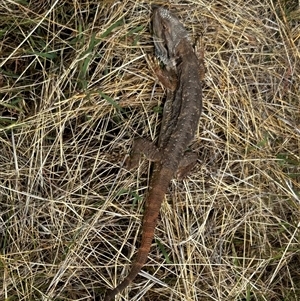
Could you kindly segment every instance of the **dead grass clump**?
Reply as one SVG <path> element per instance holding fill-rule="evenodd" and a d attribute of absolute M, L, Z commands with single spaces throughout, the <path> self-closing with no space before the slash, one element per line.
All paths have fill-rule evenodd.
<path fill-rule="evenodd" d="M 1 59 L 0 64 L 0 145 L 0 194 L 1 300 L 91 300 L 96 296 L 101 296 L 127 274 L 140 237 L 139 230 L 149 173 L 145 162 L 138 170 L 129 172 L 121 167 L 135 136 L 155 138 L 161 116 L 159 106 L 165 95 L 147 63 L 146 54 L 153 54 L 153 45 L 149 28 L 151 7 L 143 2 L 121 1 L 80 2 L 64 1 L 2 1 L 0 8 Z M 193 40 L 203 32 L 207 70 L 204 87 L 204 111 L 192 149 L 199 153 L 199 164 L 187 180 L 172 182 L 161 211 L 161 219 L 156 234 L 156 243 L 142 272 L 131 287 L 122 293 L 124 300 L 283 300 L 296 301 L 300 295 L 299 217 L 300 179 L 299 30 L 299 8 L 294 1 L 206 1 L 185 1 L 181 4 L 169 3 L 190 31 Z"/>

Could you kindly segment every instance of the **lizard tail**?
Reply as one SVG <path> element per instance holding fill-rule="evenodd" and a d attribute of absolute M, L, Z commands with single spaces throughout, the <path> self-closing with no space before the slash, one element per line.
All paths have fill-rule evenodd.
<path fill-rule="evenodd" d="M 115 288 L 107 293 L 103 301 L 108 301 L 112 299 L 132 282 L 141 270 L 144 264 L 146 263 L 151 246 L 160 209 L 165 194 L 168 188 L 169 183 L 172 177 L 172 173 L 168 170 L 163 170 L 155 177 L 150 190 L 148 196 L 146 200 L 146 209 L 143 221 L 142 232 L 142 236 L 140 248 L 138 250 L 135 260 L 129 273 L 125 279 Z"/>
<path fill-rule="evenodd" d="M 119 293 L 123 290 L 131 283 L 141 270 L 143 266 L 147 260 L 148 255 L 150 251 L 151 243 L 154 235 L 154 231 L 153 230 L 153 235 L 150 239 L 150 233 L 147 233 L 150 242 L 148 243 L 138 250 L 138 252 L 136 256 L 136 261 L 134 262 L 130 271 L 126 278 L 115 288 L 107 293 L 105 297 L 104 301 L 107 301 L 111 300 Z"/>

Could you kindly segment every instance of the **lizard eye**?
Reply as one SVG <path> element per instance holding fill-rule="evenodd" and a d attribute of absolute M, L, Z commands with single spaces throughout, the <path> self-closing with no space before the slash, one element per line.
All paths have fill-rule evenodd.
<path fill-rule="evenodd" d="M 167 25 L 164 23 L 162 23 L 163 30 L 167 30 Z"/>

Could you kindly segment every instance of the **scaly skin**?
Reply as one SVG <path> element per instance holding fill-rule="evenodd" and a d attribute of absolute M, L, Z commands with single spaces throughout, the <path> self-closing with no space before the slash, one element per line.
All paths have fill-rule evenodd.
<path fill-rule="evenodd" d="M 191 163 L 189 159 L 184 159 L 184 152 L 194 136 L 197 129 L 202 107 L 202 92 L 201 81 L 199 75 L 200 65 L 198 60 L 188 39 L 188 35 L 185 29 L 176 16 L 163 7 L 153 6 L 153 23 L 154 41 L 156 50 L 156 54 L 164 63 L 167 67 L 163 74 L 161 70 L 156 73 L 162 82 L 170 82 L 166 84 L 168 88 L 166 104 L 165 104 L 161 129 L 157 148 L 151 142 L 144 139 L 139 139 L 134 142 L 133 150 L 127 166 L 131 168 L 137 165 L 141 154 L 143 153 L 147 155 L 149 159 L 155 162 L 150 184 L 148 195 L 146 199 L 146 208 L 143 220 L 141 245 L 137 253 L 135 260 L 127 277 L 114 289 L 106 294 L 104 301 L 108 301 L 112 299 L 130 284 L 141 270 L 147 259 L 150 250 L 161 205 L 168 188 L 170 182 L 174 176 L 178 169 L 184 168 Z"/>

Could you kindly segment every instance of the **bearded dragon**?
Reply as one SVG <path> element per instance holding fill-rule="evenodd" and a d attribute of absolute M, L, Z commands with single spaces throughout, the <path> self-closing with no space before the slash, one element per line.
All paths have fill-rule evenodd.
<path fill-rule="evenodd" d="M 141 154 L 145 154 L 154 164 L 148 194 L 145 201 L 146 207 L 143 219 L 141 244 L 128 276 L 113 290 L 108 292 L 104 300 L 109 301 L 130 284 L 138 274 L 146 262 L 152 243 L 161 205 L 170 183 L 178 170 L 183 170 L 195 160 L 195 154 L 185 155 L 185 151 L 195 135 L 202 109 L 202 86 L 200 76 L 203 64 L 198 59 L 188 38 L 188 33 L 175 14 L 163 7 L 153 5 L 153 14 L 152 27 L 156 55 L 165 65 L 165 70 L 156 70 L 157 75 L 167 88 L 167 99 L 164 108 L 161 128 L 157 146 L 145 139 L 136 139 L 127 165 L 130 169 L 138 164 Z"/>

